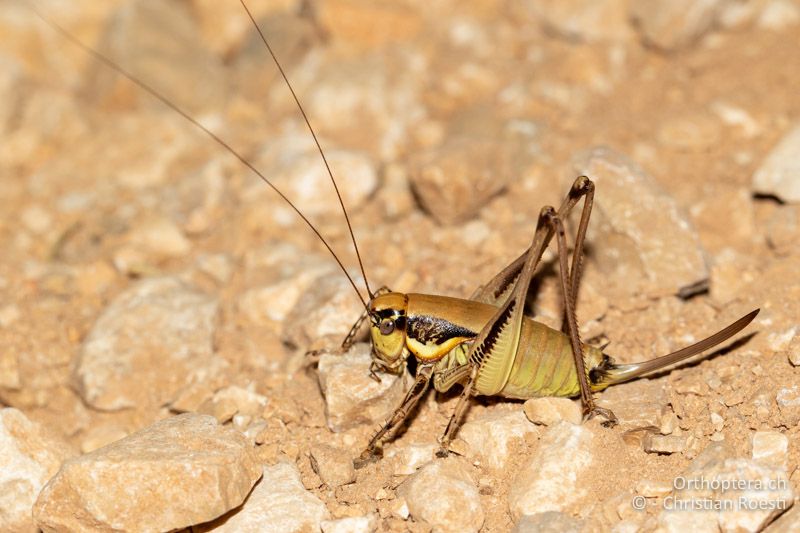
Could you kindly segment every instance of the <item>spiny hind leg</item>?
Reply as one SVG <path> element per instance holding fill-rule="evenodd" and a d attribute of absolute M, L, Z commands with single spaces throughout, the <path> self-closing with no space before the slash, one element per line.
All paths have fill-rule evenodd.
<path fill-rule="evenodd" d="M 382 444 L 390 438 L 408 416 L 428 387 L 433 370 L 431 366 L 422 366 L 417 368 L 417 376 L 414 383 L 407 393 L 400 405 L 388 420 L 372 438 L 363 452 L 353 462 L 355 468 L 359 469 L 374 461 L 382 455 Z"/>
<path fill-rule="evenodd" d="M 588 221 L 593 191 L 593 186 L 587 195 L 587 201 L 584 206 L 572 261 L 572 272 L 568 263 L 568 252 L 563 218 L 552 208 L 545 213 L 545 219 L 552 229 L 557 241 L 559 264 L 559 274 L 565 310 L 566 332 L 569 336 L 577 372 L 578 383 L 586 420 L 600 415 L 607 420 L 602 424 L 608 426 L 617 424 L 617 418 L 610 410 L 597 406 L 594 400 L 589 382 L 589 374 L 579 334 L 575 310 L 576 304 L 576 296 L 574 292 L 578 285 L 577 270 L 579 270 L 586 225 Z"/>
<path fill-rule="evenodd" d="M 526 261 L 531 253 L 536 253 L 534 244 L 530 248 L 509 264 L 487 283 L 477 288 L 469 299 L 497 306 L 504 302 L 515 285 Z M 586 176 L 579 176 L 573 183 L 567 195 L 558 210 L 558 215 L 565 220 L 581 198 L 585 199 L 578 231 L 576 235 L 576 249 L 582 250 L 593 202 L 595 187 L 593 182 Z M 578 254 L 573 257 L 573 264 L 570 282 L 573 296 L 576 296 L 580 278 L 582 254 Z M 544 241 L 545 246 L 550 239 Z"/>

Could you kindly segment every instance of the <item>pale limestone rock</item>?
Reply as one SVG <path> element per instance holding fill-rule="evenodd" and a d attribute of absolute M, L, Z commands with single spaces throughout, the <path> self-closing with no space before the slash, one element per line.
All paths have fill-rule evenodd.
<path fill-rule="evenodd" d="M 279 463 L 273 466 L 264 467 L 262 477 L 240 508 L 201 528 L 200 531 L 213 531 L 217 533 L 279 533 L 299 531 L 319 531 L 322 521 L 328 518 L 329 514 L 323 502 L 303 487 L 297 466 L 290 463 Z"/>
<path fill-rule="evenodd" d="M 511 481 L 508 499 L 512 518 L 518 520 L 521 516 L 551 511 L 560 511 L 586 495 L 587 488 L 579 480 L 594 465 L 592 432 L 582 426 L 562 422 L 551 427 L 540 439 L 539 448 Z"/>
<path fill-rule="evenodd" d="M 62 462 L 75 454 L 66 443 L 60 442 L 49 435 L 36 423 L 29 420 L 22 412 L 12 408 L 0 409 L 0 531 L 37 532 L 33 521 L 31 510 L 38 494 L 47 481 L 56 473 Z"/>
<path fill-rule="evenodd" d="M 147 80 L 158 92 L 196 116 L 204 109 L 219 109 L 223 105 L 227 86 L 221 60 L 207 49 L 188 6 L 151 4 L 147 2 L 133 2 L 115 10 L 110 26 L 115 31 L 109 31 L 97 48 L 116 60 L 139 79 Z M 113 98 L 109 93 L 121 90 L 118 86 L 121 82 L 110 69 L 95 68 L 90 72 L 94 75 L 87 82 L 94 90 L 93 95 L 98 99 Z M 146 94 L 133 91 L 131 98 L 141 98 L 148 106 L 154 103 Z M 130 46 L 130 43 L 148 43 L 148 46 Z M 187 86 L 193 87 L 192 91 L 181 90 Z"/>
<path fill-rule="evenodd" d="M 580 424 L 582 419 L 581 409 L 575 401 L 565 398 L 547 397 L 528 399 L 523 406 L 523 410 L 526 417 L 534 424 L 548 426 L 553 425 L 563 420 L 575 424 Z"/>
<path fill-rule="evenodd" d="M 517 520 L 511 533 L 581 533 L 584 529 L 585 525 L 584 521 L 569 515 L 556 511 L 548 511 L 529 515 L 524 515 Z"/>
<path fill-rule="evenodd" d="M 800 241 L 800 205 L 780 205 L 767 220 L 765 224 L 765 234 L 768 245 L 779 253 L 783 253 L 790 252 L 793 247 Z"/>
<path fill-rule="evenodd" d="M 198 270 L 209 276 L 221 285 L 227 284 L 233 276 L 236 267 L 232 257 L 227 254 L 220 253 L 218 254 L 203 254 L 198 257 L 195 263 Z"/>
<path fill-rule="evenodd" d="M 676 532 L 717 530 L 726 531 L 759 531 L 792 504 L 793 492 L 784 467 L 776 468 L 759 464 L 752 460 L 731 458 L 725 444 L 711 444 L 689 466 L 686 472 L 674 479 L 674 492 L 663 500 L 663 508 L 658 517 L 659 528 L 664 531 Z M 686 508 L 693 505 L 702 507 Z"/>
<path fill-rule="evenodd" d="M 239 432 L 219 426 L 213 418 L 203 415 L 185 414 L 160 421 L 123 439 L 90 453 L 66 461 L 56 476 L 52 478 L 41 492 L 34 508 L 34 520 L 43 531 L 100 531 L 111 530 L 164 531 L 188 527 L 211 520 L 240 505 L 261 475 L 261 468 L 255 451 Z"/>
<path fill-rule="evenodd" d="M 351 483 L 355 480 L 355 471 L 353 465 L 353 458 L 348 451 L 325 444 L 317 444 L 311 448 L 309 456 L 313 470 L 319 475 L 322 480 L 328 487 L 332 488 Z"/>
<path fill-rule="evenodd" d="M 774 195 L 785 202 L 800 203 L 800 163 L 796 156 L 800 149 L 800 125 L 796 125 L 793 129 L 788 132 L 767 156 L 753 175 L 752 188 L 754 192 Z"/>
<path fill-rule="evenodd" d="M 405 373 L 401 377 L 379 372 L 380 383 L 370 377 L 371 349 L 368 344 L 358 344 L 345 354 L 326 354 L 321 357 L 318 366 L 318 371 L 320 386 L 325 397 L 325 408 L 328 427 L 336 433 L 364 424 L 374 424 L 382 421 L 398 406 L 404 395 L 405 385 L 408 381 Z"/>
<path fill-rule="evenodd" d="M 282 191 L 299 205 L 303 206 L 303 211 L 307 216 L 340 210 L 330 178 L 320 160 L 319 154 L 315 148 L 303 154 L 283 158 L 282 165 L 270 174 Z M 330 165 L 337 170 L 337 183 L 345 204 L 349 210 L 355 210 L 374 192 L 378 184 L 378 178 L 376 164 L 366 153 L 353 151 L 331 149 L 326 151 L 326 157 Z"/>
<path fill-rule="evenodd" d="M 202 414 L 209 414 L 213 416 L 221 423 L 227 422 L 232 419 L 238 414 L 253 417 L 261 415 L 268 402 L 267 398 L 250 390 L 237 386 L 228 386 L 217 391 L 207 400 L 198 407 L 198 411 Z"/>
<path fill-rule="evenodd" d="M 643 479 L 637 483 L 635 489 L 637 493 L 648 498 L 660 498 L 669 494 L 673 488 L 671 483 L 651 480 L 647 479 Z"/>
<path fill-rule="evenodd" d="M 792 508 L 782 515 L 774 522 L 769 526 L 768 533 L 800 533 L 800 505 L 795 504 Z"/>
<path fill-rule="evenodd" d="M 397 57 L 390 62 L 384 54 L 370 54 L 345 58 L 331 50 L 329 55 L 317 56 L 321 63 L 316 75 L 305 89 L 303 103 L 319 131 L 335 135 L 338 141 L 347 142 L 348 146 L 378 154 L 386 160 L 397 160 L 412 133 L 408 130 L 425 114 L 418 96 L 420 79 L 426 69 L 417 62 Z M 358 194 L 354 189 L 366 189 L 347 168 L 332 163 L 343 192 L 350 189 L 349 194 Z M 389 6 L 393 4 L 370 4 L 369 21 L 363 25 L 372 36 L 381 34 L 375 31 L 375 6 Z M 352 17 L 356 11 L 349 9 L 339 17 Z M 336 209 L 334 201 L 326 204 L 329 211 Z M 330 11 L 330 7 L 321 7 L 321 11 Z M 337 20 L 337 32 L 343 29 Z M 347 206 L 355 208 L 357 204 L 350 202 Z M 361 202 L 370 197 L 365 193 Z"/>
<path fill-rule="evenodd" d="M 238 302 L 238 307 L 249 319 L 258 324 L 263 323 L 267 320 L 278 322 L 284 321 L 295 306 L 304 292 L 322 276 L 331 274 L 328 265 L 313 267 L 308 267 L 304 264 L 298 264 L 298 271 L 293 275 L 270 284 L 256 287 L 249 289 L 242 294 Z"/>
<path fill-rule="evenodd" d="M 631 3 L 631 16 L 637 24 L 646 42 L 659 48 L 667 50 L 673 50 L 682 48 L 695 42 L 712 27 L 722 8 L 726 4 L 726 0 L 638 0 Z"/>
<path fill-rule="evenodd" d="M 123 428 L 119 427 L 112 423 L 105 424 L 89 427 L 82 438 L 80 449 L 81 453 L 88 453 L 108 445 L 125 437 L 130 433 Z"/>
<path fill-rule="evenodd" d="M 715 117 L 704 114 L 695 113 L 685 116 L 670 116 L 659 127 L 657 134 L 658 141 L 667 147 L 680 151 L 693 152 L 704 152 L 717 145 L 722 134 L 719 122 Z"/>
<path fill-rule="evenodd" d="M 371 533 L 376 530 L 377 524 L 377 519 L 375 515 L 370 514 L 365 516 L 341 518 L 334 520 L 323 520 L 320 525 L 323 533 Z"/>
<path fill-rule="evenodd" d="M 423 208 L 441 224 L 454 224 L 466 221 L 476 216 L 479 210 L 484 207 L 491 198 L 501 192 L 513 179 L 522 157 L 519 147 L 519 140 L 509 127 L 491 122 L 493 117 L 486 117 L 489 125 L 483 125 L 491 131 L 487 133 L 455 132 L 440 145 L 417 154 L 411 166 L 410 182 Z"/>
<path fill-rule="evenodd" d="M 315 280 L 301 295 L 296 304 L 287 316 L 282 335 L 283 340 L 294 346 L 308 347 L 313 342 L 326 337 L 331 341 L 339 345 L 363 311 L 363 307 L 347 279 L 338 272 L 334 275 L 324 275 Z M 356 284 L 360 278 L 355 276 Z"/>
<path fill-rule="evenodd" d="M 156 260 L 164 258 L 185 256 L 191 249 L 191 243 L 176 224 L 166 217 L 151 217 L 143 221 L 138 222 L 128 236 L 129 241 L 134 247 L 143 251 L 149 257 Z"/>
<path fill-rule="evenodd" d="M 407 520 L 410 516 L 410 511 L 406 499 L 402 497 L 399 497 L 394 500 L 390 506 L 391 513 L 393 517 L 399 518 L 403 520 Z"/>
<path fill-rule="evenodd" d="M 800 23 L 800 6 L 791 0 L 770 0 L 763 7 L 757 21 L 758 27 L 771 30 L 782 30 Z"/>
<path fill-rule="evenodd" d="M 420 467 L 434 459 L 434 454 L 438 450 L 439 446 L 435 444 L 412 444 L 401 446 L 392 446 L 386 453 L 386 459 L 392 460 L 394 466 L 393 471 L 394 475 L 410 475 L 416 472 Z"/>
<path fill-rule="evenodd" d="M 782 466 L 787 467 L 789 441 L 788 437 L 784 434 L 774 431 L 756 431 L 752 437 L 752 459 L 761 464 L 778 467 Z"/>
<path fill-rule="evenodd" d="M 539 432 L 537 428 L 526 419 L 525 415 L 517 410 L 511 411 L 493 410 L 480 418 L 466 423 L 459 430 L 458 436 L 468 443 L 470 450 L 470 456 L 474 455 L 480 458 L 481 464 L 491 469 L 500 470 L 504 469 L 511 453 L 512 442 L 516 439 L 523 439 L 526 434 Z"/>
<path fill-rule="evenodd" d="M 570 40 L 593 42 L 608 42 L 621 41 L 630 37 L 632 32 L 628 21 L 627 2 L 619 0 L 535 0 L 529 3 L 537 16 L 541 18 L 546 27 L 558 35 Z"/>
<path fill-rule="evenodd" d="M 687 438 L 683 436 L 671 435 L 664 435 L 649 433 L 644 437 L 642 444 L 643 450 L 648 453 L 666 454 L 679 453 L 685 450 L 687 445 Z"/>
<path fill-rule="evenodd" d="M 638 380 L 611 387 L 598 396 L 598 404 L 602 407 L 609 409 L 617 416 L 620 427 L 624 429 L 636 429 L 651 426 L 660 427 L 663 415 L 667 408 L 669 401 L 663 380 Z"/>
<path fill-rule="evenodd" d="M 781 419 L 787 427 L 793 427 L 800 423 L 800 388 L 797 384 L 790 387 L 785 387 L 780 389 L 776 396 L 776 401 L 781 415 Z"/>
<path fill-rule="evenodd" d="M 462 458 L 450 457 L 444 460 L 437 460 L 427 465 L 404 481 L 397 490 L 398 495 L 405 498 L 411 515 L 415 520 L 427 522 L 435 531 L 448 532 L 478 532 L 484 522 L 484 515 L 481 505 L 480 496 L 468 464 Z"/>
<path fill-rule="evenodd" d="M 83 344 L 74 374 L 80 395 L 92 407 L 103 410 L 158 407 L 172 399 L 177 391 L 191 381 L 197 370 L 214 366 L 213 338 L 218 309 L 218 301 L 174 278 L 156 278 L 145 280 L 118 296 L 105 310 L 95 323 Z"/>
<path fill-rule="evenodd" d="M 800 365 L 800 334 L 797 334 L 790 343 L 787 349 L 788 351 L 788 358 L 791 364 L 796 367 Z"/>
<path fill-rule="evenodd" d="M 709 274 L 704 251 L 689 219 L 674 199 L 661 189 L 657 182 L 639 166 L 624 155 L 607 148 L 599 147 L 575 155 L 573 166 L 576 174 L 585 174 L 595 182 L 597 191 L 589 235 L 590 241 L 604 243 L 595 252 L 594 259 L 607 284 L 604 290 L 605 295 L 631 296 L 642 293 L 651 295 L 690 294 L 707 285 Z"/>

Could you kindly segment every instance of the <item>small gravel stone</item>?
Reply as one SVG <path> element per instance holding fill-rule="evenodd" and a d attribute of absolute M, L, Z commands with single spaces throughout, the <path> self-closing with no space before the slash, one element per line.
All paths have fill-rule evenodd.
<path fill-rule="evenodd" d="M 353 465 L 353 458 L 350 452 L 336 447 L 324 444 L 317 444 L 311 448 L 309 456 L 313 470 L 319 475 L 322 480 L 328 487 L 332 488 L 351 483 L 355 480 L 355 471 Z"/>
<path fill-rule="evenodd" d="M 551 427 L 540 439 L 539 448 L 511 481 L 508 499 L 512 518 L 516 521 L 524 515 L 531 515 L 548 511 L 560 511 L 587 495 L 587 488 L 580 481 L 580 477 L 587 473 L 594 463 L 593 436 L 591 432 L 582 426 L 561 422 Z"/>
<path fill-rule="evenodd" d="M 130 242 L 137 248 L 152 256 L 156 260 L 164 258 L 185 256 L 191 249 L 191 243 L 176 224 L 166 217 L 153 217 L 141 222 L 138 222 L 129 236 Z"/>
<path fill-rule="evenodd" d="M 198 269 L 212 278 L 219 283 L 223 285 L 227 284 L 231 279 L 235 270 L 235 266 L 231 257 L 226 254 L 202 254 L 197 259 L 196 264 Z"/>
<path fill-rule="evenodd" d="M 76 454 L 68 445 L 53 438 L 38 424 L 31 421 L 19 410 L 12 408 L 0 409 L 0 531 L 36 531 L 31 512 L 34 502 L 42 487 L 57 472 L 63 461 Z"/>
<path fill-rule="evenodd" d="M 38 526 L 45 531 L 111 530 L 164 531 L 182 528 L 209 521 L 238 506 L 242 503 L 261 474 L 261 468 L 254 450 L 239 432 L 219 426 L 213 418 L 203 415 L 185 414 L 163 420 L 101 449 L 66 461 L 56 476 L 52 478 L 41 492 L 34 508 L 34 517 Z"/>
<path fill-rule="evenodd" d="M 83 344 L 74 375 L 80 395 L 86 403 L 97 409 L 112 410 L 131 408 L 159 407 L 169 402 L 180 388 L 189 383 L 197 370 L 213 366 L 214 356 L 213 340 L 218 308 L 217 300 L 187 285 L 175 278 L 146 279 L 119 295 L 104 311 L 95 323 Z"/>
<path fill-rule="evenodd" d="M 668 435 L 673 433 L 675 429 L 679 427 L 679 422 L 678 418 L 676 414 L 672 412 L 668 412 L 663 415 L 661 421 L 659 428 L 662 435 Z"/>
<path fill-rule="evenodd" d="M 788 458 L 788 452 L 789 440 L 787 436 L 781 433 L 774 431 L 758 431 L 753 434 L 752 441 L 752 459 L 762 464 L 774 466 L 781 466 L 786 467 Z"/>
<path fill-rule="evenodd" d="M 283 340 L 294 346 L 308 347 L 315 341 L 328 337 L 334 342 L 340 343 L 362 312 L 363 308 L 348 281 L 337 273 L 337 275 L 325 275 L 315 280 L 301 295 L 296 304 L 286 318 L 282 335 Z"/>
<path fill-rule="evenodd" d="M 619 425 L 623 429 L 634 429 L 651 426 L 660 427 L 663 413 L 666 411 L 669 400 L 663 382 L 658 380 L 640 380 L 608 388 L 598 399 L 598 405 L 611 410 L 618 418 Z"/>
<path fill-rule="evenodd" d="M 407 520 L 410 516 L 410 511 L 406 499 L 402 497 L 399 497 L 394 500 L 390 506 L 390 508 L 392 515 L 403 520 Z"/>
<path fill-rule="evenodd" d="M 410 182 L 423 208 L 441 224 L 453 224 L 470 220 L 493 197 L 506 187 L 514 175 L 516 158 L 514 142 L 505 143 L 496 138 L 463 135 L 448 138 L 442 145 L 418 154 L 411 167 Z"/>
<path fill-rule="evenodd" d="M 786 253 L 790 251 L 794 245 L 800 241 L 800 205 L 782 205 L 776 209 L 766 222 L 765 234 L 768 244 L 779 253 Z"/>
<path fill-rule="evenodd" d="M 478 532 L 483 524 L 484 516 L 480 500 L 480 495 L 468 465 L 462 459 L 455 457 L 432 462 L 408 478 L 397 490 L 398 494 L 406 499 L 411 516 L 416 520 L 427 522 L 434 530 L 444 532 Z"/>
<path fill-rule="evenodd" d="M 279 463 L 273 466 L 264 467 L 262 477 L 250 494 L 242 507 L 198 529 L 202 532 L 212 531 L 222 533 L 282 533 L 292 531 L 319 531 L 322 521 L 330 516 L 323 502 L 303 487 L 300 472 L 294 464 L 286 463 Z"/>
<path fill-rule="evenodd" d="M 632 34 L 628 19 L 628 7 L 626 2 L 618 0 L 535 0 L 528 3 L 549 30 L 556 34 L 570 40 L 590 42 L 600 42 L 619 41 L 628 38 Z"/>
<path fill-rule="evenodd" d="M 204 109 L 219 109 L 223 106 L 227 87 L 220 59 L 213 55 L 200 37 L 201 33 L 197 27 L 188 7 L 177 5 L 161 5 L 137 2 L 124 9 L 116 9 L 110 25 L 115 30 L 108 33 L 98 47 L 139 79 L 148 80 L 160 94 L 195 115 Z M 119 81 L 109 69 L 94 69 L 95 78 L 90 81 L 91 86 L 104 90 L 96 96 L 101 99 L 109 98 L 118 87 Z M 133 92 L 131 97 L 147 99 L 146 95 Z M 130 46 L 131 42 L 148 43 L 148 46 Z M 183 91 L 184 84 L 193 87 L 192 91 Z"/>
<path fill-rule="evenodd" d="M 365 424 L 374 424 L 383 421 L 399 404 L 403 397 L 407 381 L 406 374 L 399 376 L 378 372 L 380 383 L 370 377 L 371 349 L 368 344 L 358 344 L 345 354 L 326 354 L 321 357 L 318 366 L 318 375 L 321 389 L 325 398 L 325 409 L 328 428 L 335 432 L 340 432 Z"/>
<path fill-rule="evenodd" d="M 566 398 L 544 397 L 530 399 L 525 402 L 523 406 L 523 410 L 526 417 L 535 424 L 548 426 L 553 425 L 563 420 L 575 424 L 580 424 L 582 419 L 580 407 L 572 400 Z"/>
<path fill-rule="evenodd" d="M 648 498 L 658 498 L 666 496 L 672 491 L 673 487 L 671 483 L 645 479 L 637 482 L 635 489 L 637 493 Z"/>
<path fill-rule="evenodd" d="M 216 391 L 213 396 L 201 404 L 198 408 L 198 412 L 214 416 L 221 424 L 230 421 L 235 415 L 240 414 L 252 417 L 260 415 L 263 411 L 268 402 L 267 398 L 250 390 L 236 386 L 229 386 Z"/>
<path fill-rule="evenodd" d="M 637 24 L 646 42 L 659 48 L 667 50 L 675 50 L 691 44 L 697 40 L 712 27 L 725 0 L 638 0 L 631 4 L 631 16 Z"/>
<path fill-rule="evenodd" d="M 773 195 L 786 202 L 795 203 L 800 203 L 800 163 L 795 155 L 800 151 L 800 124 L 796 126 L 786 134 L 767 156 L 753 175 L 752 184 L 753 192 Z"/>
<path fill-rule="evenodd" d="M 643 450 L 648 453 L 669 454 L 683 452 L 686 448 L 687 442 L 686 437 L 673 435 L 662 435 L 649 433 L 645 436 L 642 442 Z"/>
<path fill-rule="evenodd" d="M 584 521 L 564 513 L 556 511 L 549 511 L 530 515 L 523 515 L 516 523 L 511 533 L 579 533 L 584 531 L 585 524 Z"/>
<path fill-rule="evenodd" d="M 781 388 L 776 395 L 776 399 L 783 423 L 788 427 L 793 427 L 800 423 L 800 387 L 794 385 L 789 388 Z"/>
<path fill-rule="evenodd" d="M 796 25 L 800 22 L 800 7 L 794 2 L 790 0 L 769 0 L 763 7 L 757 21 L 757 25 L 761 28 L 772 30 L 779 30 Z"/>
<path fill-rule="evenodd" d="M 409 444 L 411 445 L 394 446 L 390 448 L 386 454 L 386 458 L 392 460 L 394 464 L 394 475 L 410 475 L 416 472 L 422 466 L 434 459 L 434 455 L 439 447 L 435 444 Z"/>
<path fill-rule="evenodd" d="M 476 455 L 480 458 L 481 464 L 492 469 L 501 470 L 505 468 L 510 456 L 514 439 L 523 439 L 528 433 L 538 433 L 537 428 L 526 419 L 524 414 L 518 411 L 507 412 L 499 411 L 491 411 L 480 418 L 466 423 L 461 427 L 458 434 L 469 446 L 471 455 Z"/>
<path fill-rule="evenodd" d="M 788 353 L 788 358 L 791 364 L 796 367 L 800 365 L 800 333 L 792 339 L 787 349 Z"/>

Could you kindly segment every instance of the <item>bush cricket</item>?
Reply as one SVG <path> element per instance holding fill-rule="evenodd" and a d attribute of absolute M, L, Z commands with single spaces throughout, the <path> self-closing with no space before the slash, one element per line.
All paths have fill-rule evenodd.
<path fill-rule="evenodd" d="M 407 361 L 413 357 L 417 364 L 416 378 L 401 403 L 354 462 L 358 468 L 379 457 L 383 446 L 403 423 L 430 385 L 440 392 L 448 391 L 455 383 L 462 386 L 460 397 L 440 440 L 439 456 L 445 456 L 472 396 L 497 396 L 520 399 L 543 396 L 580 397 L 586 417 L 603 416 L 609 425 L 617 421 L 613 413 L 596 405 L 592 394 L 615 384 L 649 374 L 702 352 L 727 340 L 747 326 L 759 311 L 754 310 L 718 332 L 692 345 L 667 355 L 639 363 L 618 364 L 600 349 L 581 342 L 575 312 L 582 265 L 583 247 L 595 193 L 594 183 L 586 176 L 577 177 L 558 210 L 548 206 L 540 211 L 529 248 L 467 299 L 421 294 L 392 292 L 385 288 L 373 292 L 370 288 L 344 202 L 315 132 L 280 63 L 244 1 L 240 0 L 288 88 L 309 130 L 338 198 L 365 283 L 367 294 L 365 298 L 330 245 L 305 215 L 265 176 L 235 149 L 149 85 L 126 71 L 106 56 L 81 42 L 58 25 L 37 11 L 37 15 L 67 39 L 162 102 L 206 134 L 250 169 L 282 198 L 317 236 L 331 254 L 361 300 L 364 312 L 346 337 L 341 348 L 345 351 L 352 346 L 364 322 L 368 322 L 372 354 L 371 374 L 378 370 L 398 374 L 405 371 Z M 525 299 L 544 252 L 554 237 L 556 242 L 559 280 L 565 319 L 564 331 L 555 330 L 526 316 L 524 312 Z M 567 216 L 581 201 L 582 209 L 571 259 L 568 251 L 565 227 Z"/>

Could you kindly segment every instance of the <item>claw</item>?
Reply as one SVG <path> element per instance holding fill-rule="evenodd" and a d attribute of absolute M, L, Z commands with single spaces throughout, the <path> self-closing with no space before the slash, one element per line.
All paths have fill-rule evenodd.
<path fill-rule="evenodd" d="M 610 428 L 618 424 L 618 419 L 614 413 L 610 410 L 602 407 L 595 406 L 584 415 L 584 421 L 589 420 L 598 416 L 607 419 L 600 424 L 604 427 Z"/>
<path fill-rule="evenodd" d="M 435 454 L 437 458 L 447 458 L 450 452 L 446 447 L 442 446 L 437 450 Z"/>
<path fill-rule="evenodd" d="M 382 456 L 382 452 L 378 450 L 367 448 L 369 449 L 364 450 L 359 457 L 353 460 L 353 465 L 355 469 L 360 469 L 370 464 L 379 460 Z"/>

